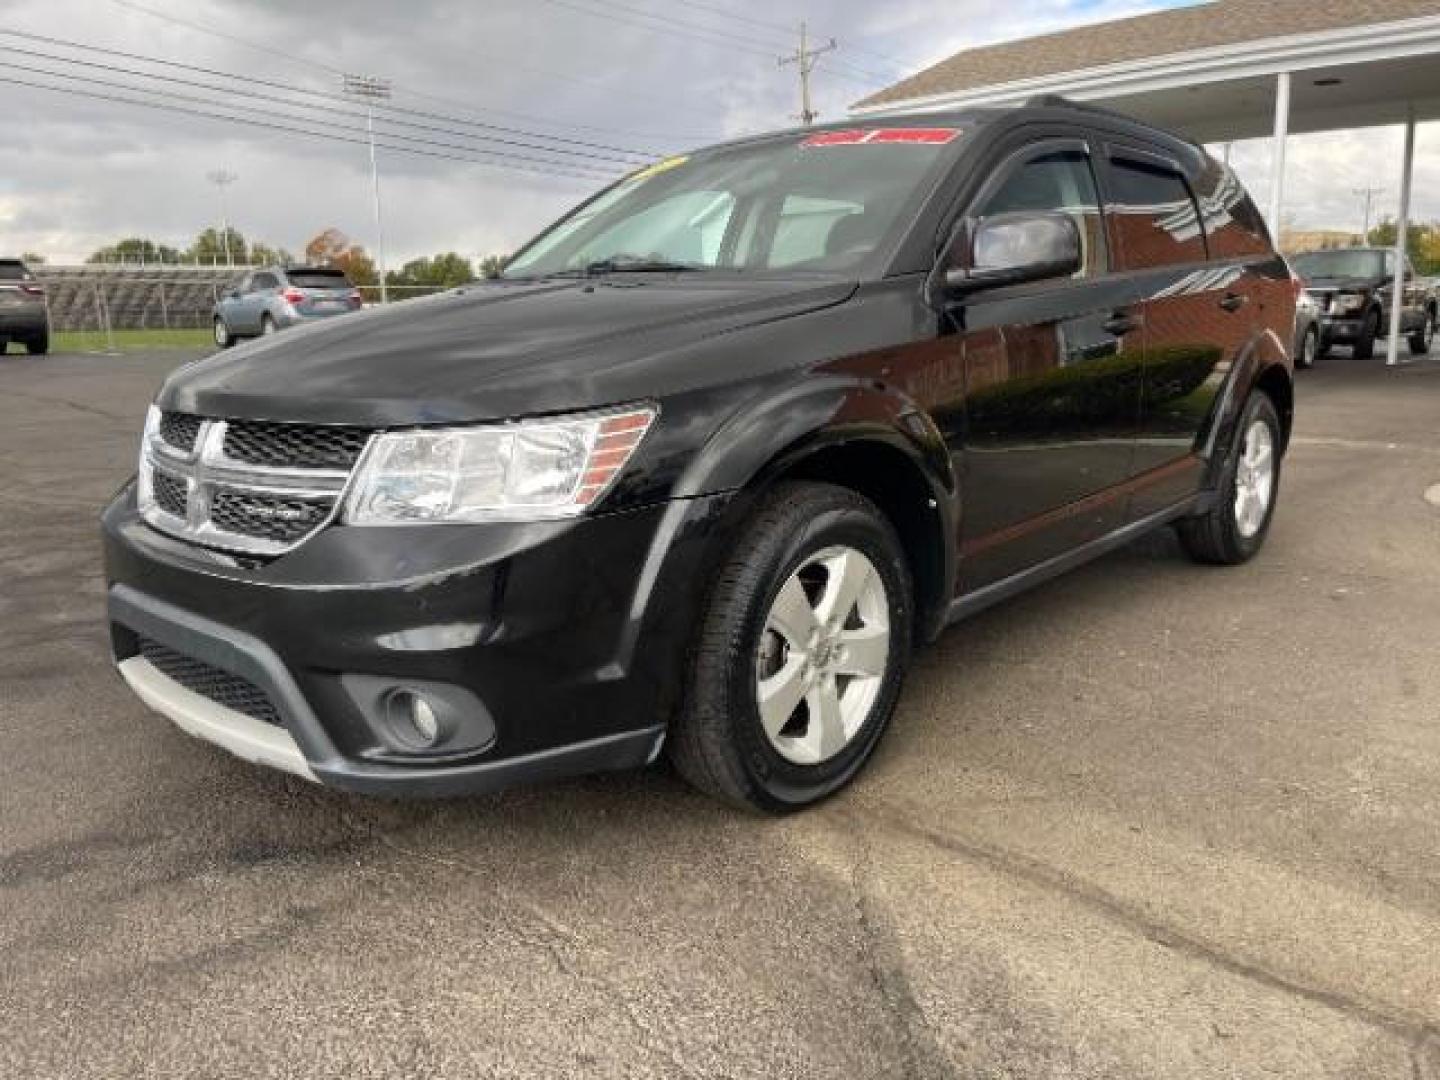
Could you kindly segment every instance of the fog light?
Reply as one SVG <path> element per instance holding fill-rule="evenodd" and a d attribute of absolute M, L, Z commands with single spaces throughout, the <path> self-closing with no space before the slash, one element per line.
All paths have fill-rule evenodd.
<path fill-rule="evenodd" d="M 401 688 L 392 692 L 387 703 L 392 727 L 404 738 L 425 748 L 433 747 L 441 740 L 443 733 L 442 725 L 435 708 L 422 694 Z"/>

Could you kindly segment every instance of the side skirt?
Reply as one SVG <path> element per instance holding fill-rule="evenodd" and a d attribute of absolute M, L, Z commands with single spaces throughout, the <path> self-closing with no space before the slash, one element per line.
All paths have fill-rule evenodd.
<path fill-rule="evenodd" d="M 951 625 L 1044 582 L 1051 580 L 1130 543 L 1142 536 L 1179 519 L 1205 509 L 1209 494 L 1202 492 L 1075 549 L 957 598 L 949 606 L 946 622 Z"/>

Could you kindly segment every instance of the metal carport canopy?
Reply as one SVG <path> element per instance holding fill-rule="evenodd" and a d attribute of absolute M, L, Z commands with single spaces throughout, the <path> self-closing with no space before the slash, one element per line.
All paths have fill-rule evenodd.
<path fill-rule="evenodd" d="M 1440 0 L 1355 0 L 1331 5 L 1321 0 L 1220 0 L 963 52 L 858 103 L 851 110 L 855 116 L 1019 104 L 1040 94 L 1054 94 L 1114 109 L 1212 143 L 1271 135 L 1275 143 L 1268 218 L 1277 235 L 1284 196 L 1285 146 L 1288 134 L 1403 124 L 1406 129 L 1397 248 L 1402 253 L 1408 231 L 1416 122 L 1440 119 Z M 1389 363 L 1399 363 L 1400 304 L 1392 304 Z M 1403 295 L 1404 258 L 1397 258 L 1396 296 Z"/>

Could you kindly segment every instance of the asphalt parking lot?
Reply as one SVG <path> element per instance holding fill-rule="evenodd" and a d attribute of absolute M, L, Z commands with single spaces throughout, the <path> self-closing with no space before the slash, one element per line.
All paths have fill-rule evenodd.
<path fill-rule="evenodd" d="M 1440 509 L 1424 497 L 1440 480 L 1440 357 L 1392 371 L 1339 356 L 1299 376 L 1298 429 L 1269 546 L 1257 562 L 1234 571 L 1193 567 L 1168 537 L 1144 542 L 954 630 L 919 658 L 892 731 L 860 783 L 816 811 L 780 821 L 745 817 L 705 801 L 661 769 L 447 803 L 401 804 L 340 795 L 246 765 L 183 735 L 135 701 L 107 665 L 95 520 L 99 507 L 130 472 L 144 404 L 181 354 L 0 359 L 0 1077 L 70 1077 L 1251 1077 L 1440 1079 Z"/>

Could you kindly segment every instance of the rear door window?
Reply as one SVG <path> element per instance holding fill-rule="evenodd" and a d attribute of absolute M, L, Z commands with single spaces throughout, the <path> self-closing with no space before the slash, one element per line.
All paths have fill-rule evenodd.
<path fill-rule="evenodd" d="M 1121 257 L 1129 270 L 1206 261 L 1207 251 L 1197 205 L 1186 181 L 1179 173 L 1164 166 L 1117 156 L 1110 161 L 1110 216 L 1112 232 Z"/>
<path fill-rule="evenodd" d="M 267 273 L 258 273 L 253 276 L 250 287 L 250 291 L 255 292 L 277 289 L 279 285 L 278 279 L 273 274 Z"/>

